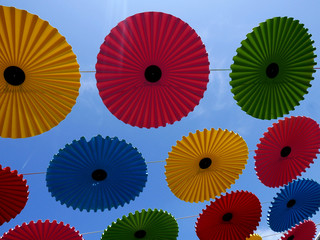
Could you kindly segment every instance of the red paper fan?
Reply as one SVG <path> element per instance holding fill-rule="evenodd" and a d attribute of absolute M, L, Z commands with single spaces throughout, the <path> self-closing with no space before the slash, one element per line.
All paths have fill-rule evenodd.
<path fill-rule="evenodd" d="M 100 52 L 97 57 L 96 72 L 97 85 L 101 98 L 111 113 L 124 122 L 134 126 L 150 128 L 162 126 L 179 120 L 193 110 L 203 96 L 208 82 L 209 68 L 208 55 L 200 38 L 191 27 L 180 19 L 168 14 L 157 12 L 144 12 L 129 17 L 113 28 L 100 48 Z"/>
<path fill-rule="evenodd" d="M 13 229 L 11 229 L 3 235 L 2 240 L 16 240 L 20 239 L 27 240 L 83 240 L 82 235 L 81 236 L 77 230 L 76 232 L 74 227 L 70 228 L 70 224 L 64 225 L 64 222 L 57 223 L 55 220 L 51 223 L 48 219 L 44 222 L 38 220 L 35 224 L 32 220 L 29 224 L 23 222 L 22 226 L 17 226 Z"/>
<path fill-rule="evenodd" d="M 306 220 L 298 225 L 297 225 L 290 230 L 285 235 L 281 237 L 281 240 L 313 240 L 315 236 L 316 232 L 316 226 L 314 222 L 310 220 Z"/>
<path fill-rule="evenodd" d="M 272 127 L 268 128 L 268 132 L 264 132 L 264 137 L 260 139 L 261 143 L 257 145 L 258 148 L 255 152 L 255 167 L 258 177 L 262 183 L 269 187 L 278 187 L 287 184 L 302 174 L 314 160 L 319 152 L 320 144 L 320 129 L 318 123 L 311 119 L 311 118 L 298 116 L 298 117 L 285 118 L 277 123 L 274 123 Z"/>
<path fill-rule="evenodd" d="M 1 226 L 4 222 L 8 222 L 19 214 L 25 206 L 28 199 L 29 192 L 28 191 L 28 185 L 27 187 L 26 182 L 21 174 L 18 175 L 16 170 L 10 172 L 10 168 L 8 167 L 2 169 L 2 167 L 0 164 L 0 224 Z"/>
<path fill-rule="evenodd" d="M 252 193 L 245 191 L 237 191 L 235 192 L 228 193 L 210 204 L 207 207 L 200 216 L 196 224 L 196 232 L 198 237 L 202 240 L 225 240 L 244 239 L 249 238 L 259 224 L 262 210 L 259 199 Z"/>

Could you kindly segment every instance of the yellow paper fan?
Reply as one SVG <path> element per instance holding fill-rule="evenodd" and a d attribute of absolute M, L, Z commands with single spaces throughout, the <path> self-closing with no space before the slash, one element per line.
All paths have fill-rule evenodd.
<path fill-rule="evenodd" d="M 251 234 L 249 238 L 246 238 L 246 240 L 262 240 L 262 237 L 260 235 L 256 234 Z"/>
<path fill-rule="evenodd" d="M 80 82 L 79 66 L 71 47 L 66 41 L 64 37 L 60 35 L 56 29 L 49 25 L 49 23 L 28 12 L 11 7 L 0 6 L 0 137 L 21 138 L 37 135 L 49 130 L 60 123 L 71 110 L 76 101 L 79 92 Z"/>
<path fill-rule="evenodd" d="M 183 137 L 182 141 L 177 141 L 177 145 L 172 147 L 172 151 L 169 154 L 165 168 L 166 179 L 169 187 L 174 194 L 182 200 L 189 202 L 197 202 L 207 200 L 219 196 L 234 184 L 236 179 L 238 179 L 247 162 L 248 156 L 248 149 L 245 141 L 237 134 L 231 131 L 218 129 L 218 130 L 213 129 L 209 130 L 205 129 L 201 132 L 197 130 L 195 134 L 190 133 L 188 137 Z"/>

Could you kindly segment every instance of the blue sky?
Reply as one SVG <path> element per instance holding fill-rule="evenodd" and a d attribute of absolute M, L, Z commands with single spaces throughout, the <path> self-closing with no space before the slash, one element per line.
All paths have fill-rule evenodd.
<path fill-rule="evenodd" d="M 157 129 L 142 129 L 125 124 L 112 115 L 104 105 L 98 93 L 94 73 L 82 73 L 80 93 L 76 104 L 69 115 L 56 127 L 38 136 L 24 139 L 8 139 L 0 138 L 0 164 L 15 169 L 20 173 L 45 172 L 52 157 L 66 144 L 83 136 L 89 139 L 98 134 L 123 139 L 137 147 L 147 162 L 165 160 L 172 146 L 184 136 L 204 128 L 227 129 L 240 134 L 247 142 L 250 152 L 246 169 L 230 190 L 247 190 L 257 195 L 263 204 L 262 220 L 257 232 L 264 236 L 274 233 L 268 227 L 266 219 L 270 203 L 278 190 L 269 188 L 260 183 L 254 171 L 254 151 L 259 140 L 275 120 L 270 121 L 256 119 L 244 113 L 236 103 L 230 90 L 228 71 L 210 72 L 210 81 L 204 97 L 194 111 L 180 121 L 166 127 Z M 0 0 L 0 4 L 26 10 L 47 21 L 61 33 L 72 47 L 82 71 L 95 70 L 96 58 L 101 44 L 110 30 L 127 17 L 140 12 L 149 11 L 158 11 L 168 13 L 180 18 L 191 26 L 200 36 L 205 45 L 209 56 L 210 68 L 217 69 L 223 68 L 228 69 L 233 62 L 233 58 L 240 43 L 255 26 L 269 18 L 280 16 L 288 16 L 300 20 L 309 30 L 315 43 L 315 47 L 320 49 L 320 24 L 318 12 L 320 8 L 320 2 L 316 0 L 274 0 L 264 1 L 242 0 L 226 0 L 222 1 L 204 0 L 195 1 L 167 0 L 158 1 L 136 0 L 96 0 L 92 1 L 76 0 L 61 0 L 51 1 L 31 0 L 23 1 L 19 0 L 5 1 Z M 47 191 L 44 174 L 25 176 L 30 190 L 29 200 L 24 210 L 13 220 L 0 226 L 0 235 L 16 225 L 26 222 L 49 219 L 68 223 L 82 233 L 102 230 L 118 218 L 138 210 L 152 208 L 164 209 L 177 218 L 198 215 L 208 203 L 187 203 L 180 200 L 172 194 L 165 180 L 164 170 L 165 162 L 148 164 L 148 181 L 144 190 L 136 200 L 122 207 L 105 212 L 81 212 L 60 204 Z M 320 88 L 319 71 L 314 74 L 314 80 L 308 94 L 296 109 L 286 116 L 308 116 L 320 122 L 318 94 Z M 198 239 L 194 230 L 196 217 L 178 220 L 179 228 L 179 239 L 188 240 Z M 320 164 L 318 160 L 301 176 L 319 181 L 318 171 Z M 86 240 L 100 239 L 101 233 L 83 235 Z M 316 223 L 320 223 L 320 218 L 317 214 L 313 219 Z M 282 235 L 278 235 L 267 239 L 278 239 Z M 317 48 L 316 55 L 320 55 Z"/>

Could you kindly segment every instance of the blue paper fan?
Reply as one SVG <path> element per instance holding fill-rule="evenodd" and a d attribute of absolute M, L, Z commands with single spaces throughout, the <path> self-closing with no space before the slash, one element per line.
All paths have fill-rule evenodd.
<path fill-rule="evenodd" d="M 268 216 L 268 223 L 273 231 L 280 232 L 284 231 L 292 227 L 301 221 L 309 218 L 319 210 L 320 204 L 320 184 L 312 180 L 306 179 L 302 179 L 300 180 L 296 180 L 292 182 L 287 185 L 282 189 L 280 191 L 274 199 L 270 208 Z"/>
<path fill-rule="evenodd" d="M 68 207 L 77 208 L 81 210 L 93 211 L 115 208 L 131 201 L 142 192 L 147 180 L 147 167 L 144 159 L 140 153 L 131 144 L 127 144 L 124 140 L 120 141 L 118 138 L 102 137 L 99 135 L 92 138 L 88 143 L 84 137 L 77 141 L 75 139 L 71 144 L 67 144 L 51 161 L 47 170 L 46 178 L 48 190 L 55 199 Z"/>

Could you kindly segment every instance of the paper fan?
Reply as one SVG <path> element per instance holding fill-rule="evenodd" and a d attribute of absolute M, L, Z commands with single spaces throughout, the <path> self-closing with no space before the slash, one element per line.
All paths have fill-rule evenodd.
<path fill-rule="evenodd" d="M 9 167 L 3 168 L 0 164 L 0 227 L 4 222 L 8 222 L 19 214 L 25 206 L 28 199 L 29 192 L 28 191 L 28 187 L 26 184 L 26 180 L 24 180 L 22 174 L 18 175 L 17 170 L 11 171 Z"/>
<path fill-rule="evenodd" d="M 209 79 L 209 68 L 208 55 L 200 38 L 191 27 L 180 19 L 168 14 L 157 12 L 145 12 L 130 16 L 113 28 L 101 46 L 97 57 L 96 72 L 97 85 L 101 98 L 108 109 L 120 120 L 133 126 L 155 128 L 178 121 L 192 111 L 202 98 Z"/>
<path fill-rule="evenodd" d="M 76 231 L 74 227 L 71 228 L 69 224 L 65 225 L 63 222 L 57 223 L 57 221 L 50 222 L 48 219 L 44 222 L 38 220 L 35 224 L 32 220 L 29 224 L 24 223 L 20 226 L 16 226 L 15 228 L 10 230 L 2 236 L 1 240 L 15 240 L 19 239 L 28 240 L 83 240 L 82 236 Z"/>
<path fill-rule="evenodd" d="M 88 142 L 83 136 L 79 141 L 74 141 L 69 145 L 67 144 L 64 149 L 60 150 L 50 163 L 47 172 L 46 178 L 48 190 L 56 199 L 68 207 L 77 208 L 81 211 L 85 208 L 88 212 L 91 210 L 97 211 L 99 209 L 103 211 L 106 207 L 109 211 L 113 207 L 122 206 L 132 200 L 142 192 L 147 180 L 147 169 L 145 161 L 141 154 L 131 144 L 127 144 L 124 140 L 120 140 L 117 138 L 102 138 L 99 134 Z"/>
<path fill-rule="evenodd" d="M 151 240 L 155 239 L 176 240 L 178 236 L 178 225 L 176 221 L 172 215 L 162 210 L 153 209 L 155 210 L 148 209 L 148 211 L 144 210 L 140 212 L 136 211 L 133 215 L 131 212 L 128 216 L 123 216 L 122 219 L 118 219 L 110 225 L 108 227 L 104 232 L 102 236 L 101 240 L 117 239 L 118 240 L 131 240 L 140 239 Z"/>
<path fill-rule="evenodd" d="M 290 117 L 273 124 L 273 127 L 268 128 L 268 132 L 264 133 L 264 137 L 260 139 L 261 143 L 257 145 L 258 150 L 256 150 L 255 163 L 257 174 L 262 183 L 269 187 L 278 187 L 287 184 L 302 174 L 300 173 L 305 171 L 317 156 L 320 146 L 320 129 L 318 124 L 310 118 L 298 116 L 300 117 Z"/>
<path fill-rule="evenodd" d="M 282 237 L 281 236 L 281 240 L 313 240 L 315 236 L 316 232 L 316 226 L 314 222 L 310 220 L 306 220 L 298 225 L 297 225 L 289 231 Z"/>
<path fill-rule="evenodd" d="M 231 187 L 239 177 L 247 162 L 248 156 L 248 149 L 244 140 L 237 134 L 231 131 L 218 129 L 218 130 L 213 129 L 209 130 L 205 129 L 201 132 L 197 130 L 195 134 L 190 133 L 188 137 L 183 137 L 182 141 L 177 141 L 177 145 L 172 147 L 172 151 L 169 154 L 165 168 L 166 179 L 169 187 L 174 194 L 182 200 L 189 202 L 197 202 L 207 200 L 220 196 L 222 192 L 226 192 L 226 189 Z"/>
<path fill-rule="evenodd" d="M 313 43 L 311 39 L 311 35 L 307 33 L 308 30 L 297 20 L 285 17 L 277 17 L 275 18 L 266 20 L 253 30 L 242 43 L 241 47 L 237 49 L 237 55 L 233 58 L 234 62 L 231 66 L 232 71 L 230 74 L 231 79 L 230 83 L 234 97 L 240 107 L 248 114 L 256 118 L 265 119 L 275 119 L 289 113 L 303 98 L 304 94 L 308 93 L 307 89 L 311 86 L 310 81 L 313 80 L 312 74 L 315 72 L 314 67 L 316 64 Z"/>
<path fill-rule="evenodd" d="M 80 84 L 80 79 L 79 66 L 71 47 L 66 41 L 64 37 L 60 35 L 56 29 L 50 26 L 48 22 L 42 20 L 37 16 L 22 10 L 11 7 L 0 6 L 0 108 L 0 136 L 7 138 L 22 138 L 37 135 L 49 130 L 60 123 L 71 110 L 76 101 Z"/>
<path fill-rule="evenodd" d="M 295 180 L 287 185 L 282 189 L 280 189 L 280 193 L 278 193 L 271 205 L 268 216 L 268 223 L 273 231 L 279 232 L 287 230 L 295 225 L 301 221 L 310 217 L 318 211 L 320 206 L 320 184 L 312 180 L 306 179 L 302 179 L 300 180 Z"/>
<path fill-rule="evenodd" d="M 246 191 L 228 193 L 224 196 L 221 196 L 221 198 L 217 199 L 209 205 L 207 207 L 199 217 L 196 223 L 196 235 L 202 240 L 225 240 L 244 239 L 249 237 L 254 231 L 259 224 L 262 210 L 259 199 L 252 193 Z"/>
<path fill-rule="evenodd" d="M 260 235 L 256 234 L 250 234 L 250 237 L 248 238 L 245 239 L 247 240 L 262 240 L 262 237 Z"/>

